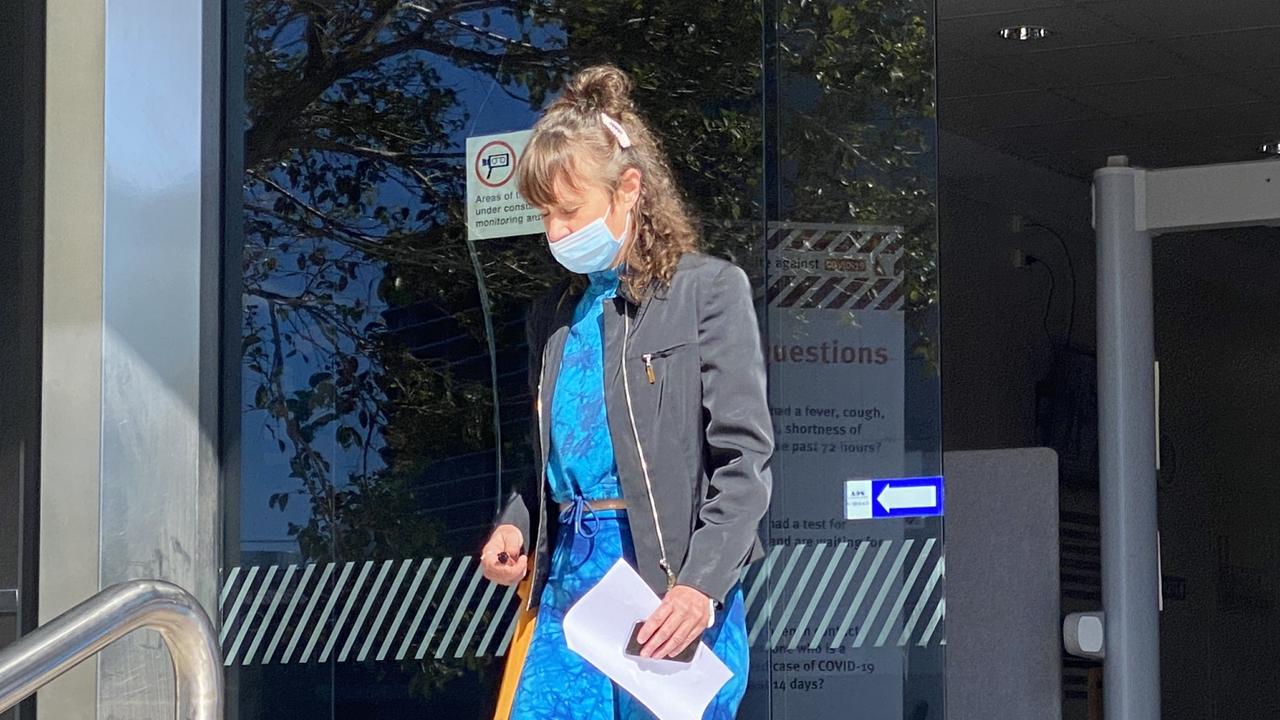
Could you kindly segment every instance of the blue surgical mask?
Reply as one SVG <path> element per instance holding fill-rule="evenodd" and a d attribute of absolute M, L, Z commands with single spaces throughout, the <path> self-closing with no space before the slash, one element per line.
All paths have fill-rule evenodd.
<path fill-rule="evenodd" d="M 605 270 L 611 268 L 619 252 L 629 233 L 631 216 L 628 211 L 626 218 L 626 224 L 621 238 L 616 238 L 606 224 L 607 214 L 555 242 L 548 242 L 551 253 L 560 264 L 572 272 L 584 274 Z"/>

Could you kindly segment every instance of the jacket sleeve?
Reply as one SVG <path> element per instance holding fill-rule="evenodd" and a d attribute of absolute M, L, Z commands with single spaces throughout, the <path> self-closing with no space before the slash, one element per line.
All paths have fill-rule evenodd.
<path fill-rule="evenodd" d="M 530 407 L 531 429 L 531 438 L 535 451 L 535 467 L 541 462 L 539 444 L 540 436 L 539 421 L 536 408 L 539 378 L 541 373 L 541 333 L 538 325 L 541 314 L 536 303 L 530 309 L 526 317 L 526 335 L 529 351 L 527 380 L 533 402 Z M 524 539 L 526 553 L 531 551 L 532 527 L 531 516 L 528 506 L 519 490 L 513 489 L 506 499 L 494 522 L 494 527 L 505 524 L 512 524 L 520 530 Z"/>
<path fill-rule="evenodd" d="M 531 551 L 531 521 L 529 509 L 518 491 L 513 490 L 506 499 L 494 523 L 494 527 L 506 524 L 514 525 L 523 535 L 525 552 Z"/>
<path fill-rule="evenodd" d="M 708 492 L 699 512 L 699 522 L 691 537 L 689 549 L 677 582 L 692 586 L 721 604 L 736 583 L 757 537 L 759 523 L 768 508 L 771 492 L 772 422 L 767 400 L 765 363 L 749 282 L 742 269 L 726 264 L 699 299 L 699 345 L 706 442 L 710 476 Z"/>

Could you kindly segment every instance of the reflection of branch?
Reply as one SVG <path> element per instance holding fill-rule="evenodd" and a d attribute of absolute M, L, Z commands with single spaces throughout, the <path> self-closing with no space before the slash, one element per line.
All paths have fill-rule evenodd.
<path fill-rule="evenodd" d="M 326 323 L 342 331 L 343 334 L 352 339 L 355 347 L 366 347 L 370 344 L 364 339 L 359 327 L 345 321 L 322 307 L 322 299 L 314 295 L 287 296 L 258 287 L 245 289 L 244 294 L 258 297 L 270 304 L 287 307 L 294 310 L 304 312 L 317 320 L 321 324 Z"/>
<path fill-rule="evenodd" d="M 513 92 L 503 84 L 496 81 L 493 81 L 498 84 L 499 89 L 505 94 L 515 100 L 527 105 L 532 103 L 530 97 L 522 97 Z"/>
<path fill-rule="evenodd" d="M 541 49 L 529 43 L 511 38 L 476 26 L 470 23 L 453 18 L 443 18 L 442 21 L 483 38 L 500 43 L 510 48 L 520 48 L 539 52 Z"/>
<path fill-rule="evenodd" d="M 307 210 L 323 223 L 324 228 L 309 224 L 302 220 L 280 214 L 268 207 L 252 204 L 245 204 L 246 209 L 275 219 L 315 239 L 331 239 L 364 251 L 374 248 L 381 249 L 383 241 L 390 239 L 384 236 L 375 236 L 362 233 L 347 226 L 318 210 L 299 202 L 299 206 Z M 338 235 L 360 240 L 360 242 L 349 242 L 343 238 L 324 233 L 328 229 Z M 284 193 L 288 199 L 295 200 L 294 196 Z"/>
<path fill-rule="evenodd" d="M 254 170 L 248 170 L 248 174 L 295 204 L 308 215 L 318 220 L 333 235 L 323 234 L 322 229 L 290 217 L 282 215 L 267 207 L 247 205 L 248 209 L 266 214 L 312 237 L 343 243 L 372 257 L 390 259 L 407 265 L 434 268 L 454 258 L 448 254 L 432 256 L 416 246 L 420 240 L 432 240 L 432 234 L 426 231 L 393 235 L 375 235 L 363 232 L 334 219 L 322 210 L 308 203 L 274 180 Z M 402 168 L 422 183 L 429 183 L 429 179 L 416 167 L 408 166 Z"/>
<path fill-rule="evenodd" d="M 850 142 L 844 137 L 833 130 L 826 124 L 809 114 L 802 112 L 793 112 L 792 117 L 798 117 L 845 149 L 861 160 L 874 163 L 865 155 L 860 146 Z"/>
<path fill-rule="evenodd" d="M 309 135 L 298 139 L 290 143 L 295 149 L 306 150 L 329 151 L 377 160 L 383 160 L 393 162 L 420 162 L 430 160 L 456 160 L 465 158 L 465 152 L 412 153 L 395 151 L 386 149 L 351 145 Z"/>
<path fill-rule="evenodd" d="M 365 403 L 361 401 L 361 409 L 365 414 L 368 419 L 365 436 L 362 442 L 362 472 L 363 480 L 362 484 L 367 488 L 368 479 L 370 474 L 369 467 L 369 454 L 372 443 L 375 429 L 379 427 L 377 419 L 378 414 L 377 403 L 374 403 L 374 412 L 370 412 L 369 406 Z"/>
<path fill-rule="evenodd" d="M 412 166 L 404 167 L 404 170 L 417 179 L 421 185 L 420 190 L 424 190 L 432 186 L 432 182 L 430 178 L 425 175 L 422 171 L 417 168 Z"/>
<path fill-rule="evenodd" d="M 270 217 L 311 238 L 318 240 L 328 240 L 344 245 L 369 257 L 400 263 L 409 266 L 436 268 L 453 258 L 445 255 L 430 255 L 424 250 L 414 247 L 414 242 L 431 237 L 427 232 L 407 233 L 398 235 L 378 236 L 359 233 L 324 215 L 317 216 L 325 227 L 317 227 L 301 220 L 277 213 L 268 207 L 247 204 L 245 209 Z"/>
<path fill-rule="evenodd" d="M 458 46 L 440 40 L 430 27 L 433 23 L 424 21 L 418 28 L 398 40 L 371 46 L 366 50 L 322 61 L 316 48 L 310 47 L 303 67 L 304 73 L 299 81 L 262 104 L 262 111 L 256 114 L 246 135 L 246 167 L 253 167 L 278 154 L 278 145 L 288 126 L 292 123 L 331 86 L 340 79 L 375 67 L 384 60 L 416 50 L 424 51 L 447 58 L 457 63 L 485 68 L 494 71 L 504 66 L 521 66 L 554 69 L 564 58 L 563 50 L 547 51 L 518 47 L 519 52 L 492 53 Z"/>
<path fill-rule="evenodd" d="M 267 176 L 251 169 L 246 173 L 282 195 L 312 216 L 316 217 L 331 227 L 353 237 L 370 242 L 376 242 L 379 238 L 359 231 L 335 220 L 327 214 L 310 204 Z"/>
<path fill-rule="evenodd" d="M 381 14 L 376 16 L 369 24 L 362 36 L 357 42 L 357 47 L 363 47 L 371 45 L 376 41 L 378 36 L 396 16 L 401 4 L 400 0 L 387 0 Z"/>
<path fill-rule="evenodd" d="M 311 470 L 320 484 L 319 488 L 328 502 L 328 511 L 326 519 L 333 537 L 334 555 L 340 555 L 337 551 L 340 546 L 339 531 L 337 527 L 333 488 L 324 475 L 324 459 L 304 437 L 297 419 L 289 411 L 287 404 L 287 394 L 283 383 L 284 367 L 284 353 L 282 345 L 280 328 L 273 301 L 269 300 L 267 310 L 272 330 L 272 341 L 273 351 L 272 366 L 268 379 L 283 410 L 279 415 L 285 424 L 286 434 L 305 460 L 304 470 Z M 318 493 L 316 486 L 306 476 L 301 479 L 314 498 Z"/>
<path fill-rule="evenodd" d="M 549 51 L 536 49 L 528 53 L 493 53 L 462 47 L 439 41 L 429 28 L 423 27 L 419 31 L 380 49 L 385 58 L 414 50 L 421 50 L 492 70 L 511 64 L 548 69 L 554 69 L 563 56 L 560 50 Z"/>
<path fill-rule="evenodd" d="M 374 235 L 360 231 L 333 218 L 323 211 L 313 206 L 270 178 L 252 170 L 247 170 L 248 174 L 282 195 L 303 210 L 309 215 L 317 219 L 328 229 L 344 237 L 329 238 L 343 243 L 374 257 L 401 254 L 400 260 L 411 263 L 415 262 L 416 251 L 397 249 L 394 244 L 411 245 L 416 240 L 429 238 L 428 233 L 406 233 L 398 235 Z M 328 237 L 317 233 L 318 229 L 304 223 L 300 223 L 264 208 L 258 209 L 316 237 Z"/>

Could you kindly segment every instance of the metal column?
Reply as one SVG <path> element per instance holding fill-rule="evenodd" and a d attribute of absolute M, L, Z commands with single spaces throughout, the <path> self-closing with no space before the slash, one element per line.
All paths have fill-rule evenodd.
<path fill-rule="evenodd" d="M 223 1 L 205 0 L 84 2 L 80 0 L 48 0 L 47 4 L 44 224 L 40 470 L 39 610 L 45 622 L 109 585 L 139 577 L 166 579 L 187 588 L 216 616 L 221 558 L 221 497 L 218 472 L 220 227 Z M 154 718 L 172 714 L 174 685 L 171 658 L 151 637 L 135 633 L 41 691 L 37 710 L 39 718 Z"/>
<path fill-rule="evenodd" d="M 1260 225 L 1280 226 L 1280 161 L 1270 160 L 1154 170 L 1128 167 L 1127 158 L 1116 156 L 1094 175 L 1094 220 L 1097 237 L 1098 390 L 1104 635 L 1102 652 L 1083 657 L 1104 656 L 1106 717 L 1121 720 L 1156 720 L 1160 717 L 1159 588 L 1156 470 L 1156 426 L 1152 276 L 1152 235 Z"/>
<path fill-rule="evenodd" d="M 1146 226 L 1145 171 L 1128 167 L 1122 158 L 1114 158 L 1094 175 L 1094 208 L 1097 237 L 1097 323 L 1102 582 L 1106 654 L 1104 665 L 1105 717 L 1117 720 L 1160 720 L 1160 668 L 1158 614 L 1157 501 L 1155 462 L 1155 443 L 1152 236 Z"/>

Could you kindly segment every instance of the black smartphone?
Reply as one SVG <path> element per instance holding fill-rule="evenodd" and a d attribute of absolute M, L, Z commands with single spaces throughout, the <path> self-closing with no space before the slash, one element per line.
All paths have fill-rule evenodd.
<path fill-rule="evenodd" d="M 639 658 L 641 649 L 641 645 L 638 640 L 638 633 L 644 624 L 644 620 L 635 624 L 632 631 L 624 652 L 628 655 Z M 652 658 L 675 662 L 686 663 L 690 663 L 693 659 L 696 653 L 698 645 L 700 641 L 694 641 L 687 646 L 683 651 L 674 657 Z"/>

